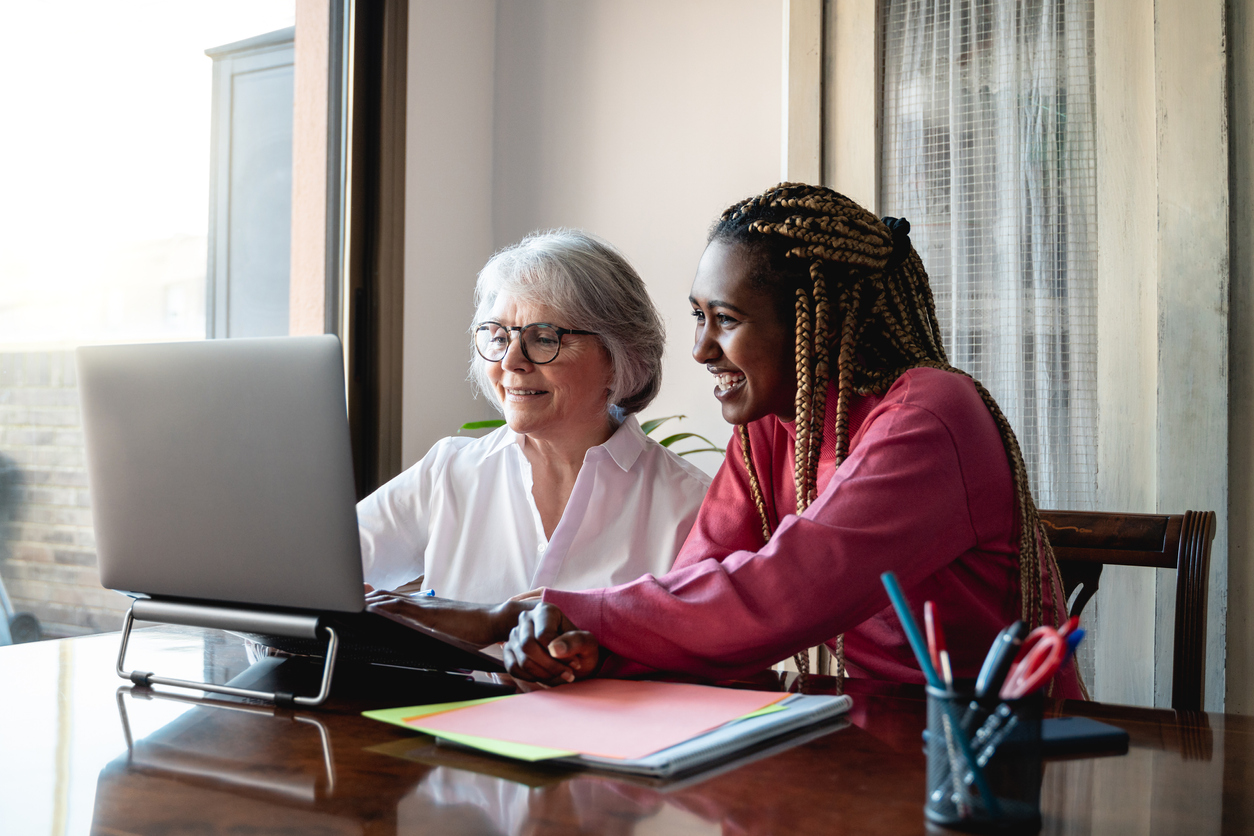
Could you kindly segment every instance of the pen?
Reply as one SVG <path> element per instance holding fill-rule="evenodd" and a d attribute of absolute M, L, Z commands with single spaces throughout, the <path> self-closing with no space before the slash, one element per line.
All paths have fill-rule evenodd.
<path fill-rule="evenodd" d="M 942 627 L 936 614 L 934 603 L 929 600 L 924 603 L 924 620 L 931 658 L 934 664 L 939 670 L 947 688 L 952 689 L 953 678 L 951 665 Z"/>
<path fill-rule="evenodd" d="M 992 644 L 977 677 L 975 691 L 978 700 L 998 693 L 1028 631 L 1026 623 L 1020 619 L 1001 631 Z"/>
<path fill-rule="evenodd" d="M 888 571 L 881 574 L 882 582 L 887 592 L 908 640 L 928 684 L 941 689 L 944 685 L 931 661 L 929 652 L 917 624 L 909 610 L 906 599 L 894 572 Z"/>
<path fill-rule="evenodd" d="M 1063 660 L 1063 664 L 1070 660 L 1074 654 L 1078 645 L 1083 639 L 1086 631 L 1081 628 L 1076 628 L 1066 634 L 1065 639 L 1067 644 L 1067 648 Z"/>

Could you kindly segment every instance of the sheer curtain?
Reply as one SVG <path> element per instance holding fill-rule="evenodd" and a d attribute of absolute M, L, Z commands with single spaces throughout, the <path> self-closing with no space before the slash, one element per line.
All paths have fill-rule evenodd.
<path fill-rule="evenodd" d="M 1096 247 L 1093 94 L 1093 5 L 1087 0 L 879 0 L 882 39 L 881 204 L 884 214 L 905 217 L 912 223 L 911 236 L 930 274 L 949 360 L 987 385 L 1017 432 L 1040 507 L 1082 509 L 1093 506 L 1096 478 Z"/>

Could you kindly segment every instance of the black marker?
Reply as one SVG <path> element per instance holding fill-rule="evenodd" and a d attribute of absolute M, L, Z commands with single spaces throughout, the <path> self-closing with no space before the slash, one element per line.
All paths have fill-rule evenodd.
<path fill-rule="evenodd" d="M 1020 619 L 1001 631 L 991 646 L 978 675 L 975 687 L 975 697 L 982 699 L 998 693 L 1008 673 L 1011 664 L 1016 656 L 1021 645 L 1028 632 L 1027 624 Z"/>

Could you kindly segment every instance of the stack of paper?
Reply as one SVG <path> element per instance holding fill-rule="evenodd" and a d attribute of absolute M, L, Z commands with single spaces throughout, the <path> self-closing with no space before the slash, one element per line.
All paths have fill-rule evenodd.
<path fill-rule="evenodd" d="M 367 717 L 391 723 L 501 755 L 529 761 L 563 759 L 597 767 L 664 776 L 692 769 L 735 753 L 758 742 L 845 713 L 851 704 L 849 697 L 791 695 L 678 683 L 597 679 L 530 693 L 462 702 L 364 712 Z"/>

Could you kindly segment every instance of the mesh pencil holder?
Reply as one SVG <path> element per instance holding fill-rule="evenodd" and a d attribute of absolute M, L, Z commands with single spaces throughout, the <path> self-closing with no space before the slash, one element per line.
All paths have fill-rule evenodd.
<path fill-rule="evenodd" d="M 926 819 L 937 825 L 973 833 L 1035 833 L 1040 830 L 1041 744 L 1041 724 L 1043 697 L 1038 693 L 1020 700 L 975 702 L 973 696 L 927 687 L 928 728 L 927 753 L 927 794 L 924 809 Z"/>

